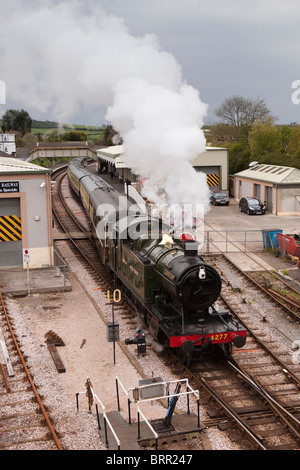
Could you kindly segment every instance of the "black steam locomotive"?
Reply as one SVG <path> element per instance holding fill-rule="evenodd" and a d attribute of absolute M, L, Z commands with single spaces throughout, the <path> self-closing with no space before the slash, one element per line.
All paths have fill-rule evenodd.
<path fill-rule="evenodd" d="M 161 343 L 175 349 L 182 361 L 188 364 L 195 353 L 212 350 L 220 346 L 227 354 L 231 353 L 232 345 L 243 347 L 246 340 L 246 330 L 232 318 L 230 313 L 217 306 L 216 302 L 221 292 L 221 280 L 218 272 L 197 254 L 198 246 L 197 241 L 183 241 L 175 237 L 170 226 L 162 222 L 160 218 L 150 216 L 136 205 L 131 203 L 101 178 L 86 169 L 84 159 L 78 157 L 70 162 L 68 170 L 70 185 L 80 199 L 91 220 L 93 229 L 102 263 L 106 265 L 126 294 L 137 307 L 152 335 Z"/>

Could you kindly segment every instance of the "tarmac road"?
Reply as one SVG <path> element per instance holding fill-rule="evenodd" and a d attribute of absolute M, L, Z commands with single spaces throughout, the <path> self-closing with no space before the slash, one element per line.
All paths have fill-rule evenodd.
<path fill-rule="evenodd" d="M 251 230 L 274 229 L 281 229 L 285 234 L 294 233 L 300 233 L 300 216 L 277 216 L 267 212 L 263 215 L 250 215 L 239 211 L 238 202 L 231 198 L 229 206 L 214 206 L 211 204 L 211 209 L 205 217 L 205 223 L 217 230 L 218 229 L 237 230 Z"/>

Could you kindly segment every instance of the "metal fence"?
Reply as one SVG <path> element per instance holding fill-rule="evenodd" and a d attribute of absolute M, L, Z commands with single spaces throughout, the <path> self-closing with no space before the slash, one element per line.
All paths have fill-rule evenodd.
<path fill-rule="evenodd" d="M 54 267 L 55 265 L 58 269 L 59 268 L 63 275 L 64 279 L 64 287 L 66 283 L 66 272 L 68 268 L 68 266 L 59 253 L 54 249 Z"/>
<path fill-rule="evenodd" d="M 260 252 L 264 251 L 264 242 L 261 230 L 210 230 L 204 232 L 202 236 L 197 236 L 197 241 L 199 241 L 201 245 L 200 251 L 203 253 L 210 253 L 214 254 L 228 252 L 226 253 L 235 252 Z"/>

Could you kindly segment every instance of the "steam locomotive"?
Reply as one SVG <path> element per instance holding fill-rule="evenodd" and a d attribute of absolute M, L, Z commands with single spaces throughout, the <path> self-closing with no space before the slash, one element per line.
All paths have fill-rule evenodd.
<path fill-rule="evenodd" d="M 83 158 L 75 158 L 68 166 L 69 185 L 80 199 L 92 223 L 92 228 L 102 262 L 114 276 L 118 284 L 135 305 L 146 326 L 159 343 L 174 348 L 182 362 L 189 363 L 196 353 L 209 352 L 219 347 L 227 354 L 231 354 L 232 345 L 242 348 L 246 341 L 246 330 L 234 320 L 229 312 L 218 306 L 216 302 L 221 292 L 221 279 L 217 271 L 198 255 L 198 243 L 193 240 L 183 240 L 175 237 L 171 227 L 158 217 L 153 217 L 119 193 L 99 176 L 94 174 L 87 169 Z"/>

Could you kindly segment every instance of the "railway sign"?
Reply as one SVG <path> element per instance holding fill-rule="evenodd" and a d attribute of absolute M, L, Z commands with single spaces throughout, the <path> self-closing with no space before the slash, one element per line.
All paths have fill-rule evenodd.
<path fill-rule="evenodd" d="M 24 263 L 28 264 L 29 262 L 30 264 L 30 254 L 29 249 L 23 249 L 23 259 Z"/>
<path fill-rule="evenodd" d="M 4 193 L 19 192 L 19 182 L 17 181 L 12 181 L 10 182 L 0 182 L 0 193 Z"/>

